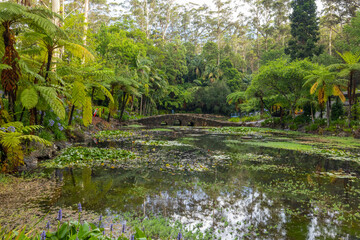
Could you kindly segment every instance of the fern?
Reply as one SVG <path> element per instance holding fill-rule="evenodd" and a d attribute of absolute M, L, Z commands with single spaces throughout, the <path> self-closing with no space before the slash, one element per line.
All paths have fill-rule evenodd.
<path fill-rule="evenodd" d="M 36 90 L 32 87 L 30 87 L 26 89 L 21 93 L 20 99 L 23 106 L 27 109 L 31 109 L 35 107 L 37 105 L 38 101 L 38 94 Z"/>
<path fill-rule="evenodd" d="M 92 104 L 90 96 L 85 98 L 85 103 L 83 107 L 83 122 L 86 127 L 92 123 Z"/>
<path fill-rule="evenodd" d="M 112 95 L 108 90 L 109 89 L 107 89 L 102 85 L 98 83 L 94 84 L 99 88 L 100 88 L 100 89 L 105 96 L 109 98 L 110 102 L 112 102 L 113 104 L 114 100 L 114 99 Z"/>
<path fill-rule="evenodd" d="M 75 81 L 72 88 L 72 100 L 73 104 L 77 107 L 82 107 L 85 103 L 85 102 L 87 95 L 86 90 L 86 86 L 82 83 L 78 81 Z"/>
<path fill-rule="evenodd" d="M 15 148 L 21 144 L 21 142 L 20 138 L 19 138 L 22 134 L 18 132 L 9 132 L 3 133 L 5 132 L 0 132 L 0 144 L 4 147 L 8 149 Z"/>
<path fill-rule="evenodd" d="M 86 62 L 93 61 L 95 58 L 86 48 L 78 44 L 73 43 L 65 40 L 60 40 L 59 43 L 60 45 L 65 46 L 66 49 L 76 57 L 81 58 L 79 59 L 84 59 Z"/>
<path fill-rule="evenodd" d="M 19 138 L 20 141 L 25 140 L 38 142 L 44 145 L 48 146 L 52 145 L 50 144 L 52 143 L 44 139 L 34 135 L 23 135 L 19 136 Z"/>
<path fill-rule="evenodd" d="M 41 96 L 46 102 L 54 112 L 60 119 L 64 119 L 65 117 L 65 109 L 62 102 L 57 96 L 57 94 L 55 90 L 49 87 L 41 86 L 34 86 L 36 90 L 40 93 Z"/>
<path fill-rule="evenodd" d="M 2 70 L 11 69 L 11 66 L 10 66 L 6 64 L 0 64 L 0 72 Z"/>

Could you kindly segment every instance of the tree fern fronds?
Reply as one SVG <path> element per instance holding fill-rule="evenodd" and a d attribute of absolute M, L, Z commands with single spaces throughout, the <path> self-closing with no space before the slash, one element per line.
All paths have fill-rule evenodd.
<path fill-rule="evenodd" d="M 29 126 L 25 126 L 22 128 L 22 132 L 25 133 L 30 133 L 30 132 L 39 130 L 43 128 L 43 126 L 39 125 L 31 125 Z"/>
<path fill-rule="evenodd" d="M 227 101 L 230 105 L 231 104 L 234 102 L 238 102 L 239 100 L 243 100 L 247 97 L 246 96 L 245 92 L 241 91 L 236 92 L 232 93 L 227 96 Z"/>
<path fill-rule="evenodd" d="M 6 64 L 0 64 L 0 71 L 3 70 L 7 69 L 11 69 L 12 67 Z"/>
<path fill-rule="evenodd" d="M 54 82 L 54 81 L 63 86 L 67 85 L 66 84 L 62 77 L 58 76 L 60 75 L 56 73 L 58 72 L 50 71 L 48 72 L 48 76 L 52 81 L 50 82 Z M 59 85 L 52 85 L 54 87 Z"/>
<path fill-rule="evenodd" d="M 6 128 L 4 129 L 8 129 L 10 127 L 15 127 L 16 130 L 20 131 L 22 130 L 24 126 L 22 122 L 10 122 L 5 124 L 4 124 L 0 127 Z"/>
<path fill-rule="evenodd" d="M 98 83 L 95 83 L 95 84 L 99 89 L 100 87 L 100 89 L 105 96 L 108 97 L 111 102 L 114 102 L 114 99 L 112 95 L 105 87 Z"/>
<path fill-rule="evenodd" d="M 32 77 L 37 79 L 41 81 L 45 81 L 44 77 L 37 73 L 31 70 L 25 62 L 26 61 L 20 60 L 18 62 L 21 69 L 22 69 L 22 73 L 24 73 L 30 75 Z"/>
<path fill-rule="evenodd" d="M 78 107 L 82 107 L 85 103 L 84 101 L 86 100 L 87 95 L 86 88 L 84 84 L 78 81 L 75 81 L 72 88 L 72 101 L 74 105 Z"/>
<path fill-rule="evenodd" d="M 91 98 L 86 96 L 85 101 L 83 108 L 83 123 L 86 127 L 92 123 L 92 105 Z"/>
<path fill-rule="evenodd" d="M 33 141 L 38 142 L 44 145 L 48 146 L 52 145 L 50 144 L 52 143 L 44 139 L 34 135 L 22 135 L 18 137 L 20 141 L 23 140 Z"/>
<path fill-rule="evenodd" d="M 55 90 L 49 87 L 41 86 L 34 86 L 36 90 L 40 93 L 41 96 L 46 102 L 54 112 L 60 119 L 64 119 L 65 117 L 65 109 L 61 100 L 59 99 Z"/>
<path fill-rule="evenodd" d="M 22 91 L 21 96 L 20 94 L 20 99 L 23 106 L 27 109 L 31 109 L 35 107 L 37 105 L 38 101 L 38 94 L 36 90 L 32 87 L 29 87 Z"/>
<path fill-rule="evenodd" d="M 318 82 L 314 82 L 316 83 L 311 87 L 310 92 L 310 94 L 314 94 L 317 89 L 317 88 L 319 84 Z"/>
<path fill-rule="evenodd" d="M 47 32 L 55 33 L 57 30 L 59 28 L 48 19 L 33 13 L 28 12 L 24 12 L 23 15 L 26 20 L 30 20 L 28 24 L 30 25 L 34 25 L 35 27 L 39 27 L 46 31 Z"/>
<path fill-rule="evenodd" d="M 72 53 L 75 57 L 77 57 L 81 59 L 85 59 L 85 62 L 93 61 L 95 58 L 86 48 L 78 44 L 72 43 L 64 40 L 60 40 L 59 43 L 60 45 L 65 46 L 66 50 L 67 50 Z"/>
<path fill-rule="evenodd" d="M 0 132 L 0 144 L 6 148 L 14 148 L 20 145 L 21 143 L 20 139 L 19 138 L 22 134 L 18 132 Z"/>
<path fill-rule="evenodd" d="M 22 54 L 22 59 L 27 55 L 37 57 L 41 55 L 43 51 L 43 48 L 42 48 L 38 46 L 36 46 L 22 50 L 18 51 L 21 56 Z M 32 62 L 33 61 L 35 60 L 31 58 Z M 28 60 L 30 59 L 29 57 Z"/>

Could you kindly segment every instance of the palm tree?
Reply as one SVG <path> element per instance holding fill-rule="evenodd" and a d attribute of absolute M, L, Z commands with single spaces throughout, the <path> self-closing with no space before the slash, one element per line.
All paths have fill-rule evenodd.
<path fill-rule="evenodd" d="M 20 78 L 21 72 L 19 64 L 20 57 L 15 47 L 16 39 L 13 27 L 17 24 L 25 25 L 31 28 L 42 29 L 51 32 L 55 32 L 57 28 L 47 17 L 49 16 L 48 12 L 34 8 L 29 8 L 15 3 L 7 2 L 2 2 L 0 5 L 0 17 L 1 31 L 3 38 L 1 41 L 4 47 L 4 55 L 2 59 L 2 63 L 11 66 L 11 68 L 3 69 L 1 73 L 1 83 L 3 88 L 8 95 L 9 101 L 9 112 L 13 115 L 15 111 L 15 104 L 18 87 L 18 82 Z"/>
<path fill-rule="evenodd" d="M 346 100 L 340 88 L 345 85 L 343 80 L 337 78 L 337 74 L 334 72 L 332 72 L 327 68 L 323 66 L 319 66 L 319 67 L 311 72 L 305 79 L 307 79 L 304 85 L 312 84 L 310 91 L 310 95 L 317 93 L 318 98 L 318 102 L 321 106 L 326 102 L 327 112 L 327 125 L 330 126 L 331 98 L 332 95 L 337 96 L 344 102 Z"/>

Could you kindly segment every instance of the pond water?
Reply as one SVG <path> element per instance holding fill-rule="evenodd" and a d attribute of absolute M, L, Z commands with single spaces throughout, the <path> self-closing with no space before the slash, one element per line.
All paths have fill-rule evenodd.
<path fill-rule="evenodd" d="M 81 201 L 84 209 L 91 210 L 106 216 L 116 216 L 130 211 L 140 216 L 162 215 L 181 222 L 186 228 L 211 232 L 213 239 L 360 239 L 360 164 L 354 161 L 332 160 L 324 156 L 297 151 L 254 145 L 247 141 L 260 142 L 265 141 L 263 137 L 247 139 L 241 136 L 213 133 L 205 131 L 176 128 L 169 132 L 147 132 L 153 141 L 170 141 L 171 145 L 137 141 L 135 137 L 130 140 L 112 142 L 92 143 L 91 147 L 119 147 L 136 151 L 145 156 L 143 167 L 134 169 L 109 168 L 101 167 L 69 168 L 56 171 L 56 175 L 63 183 L 57 198 L 43 203 L 48 207 L 72 207 Z"/>

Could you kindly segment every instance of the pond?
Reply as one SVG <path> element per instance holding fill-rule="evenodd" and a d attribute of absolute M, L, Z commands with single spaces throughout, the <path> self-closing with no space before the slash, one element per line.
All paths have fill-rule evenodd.
<path fill-rule="evenodd" d="M 119 149 L 120 148 L 135 152 L 140 159 L 133 168 L 132 164 L 119 166 L 103 163 L 97 166 L 63 168 L 55 170 L 55 174 L 62 183 L 56 199 L 52 198 L 43 202 L 44 209 L 56 207 L 72 207 L 81 201 L 83 208 L 109 217 L 120 216 L 129 212 L 137 216 L 161 216 L 180 221 L 186 229 L 209 233 L 207 239 L 352 239 L 360 238 L 360 184 L 359 145 L 355 140 L 350 146 L 343 143 L 349 140 L 316 137 L 283 132 L 250 131 L 240 132 L 185 128 L 159 129 L 126 129 L 132 133 L 119 137 L 107 137 L 89 144 L 88 147 Z"/>

